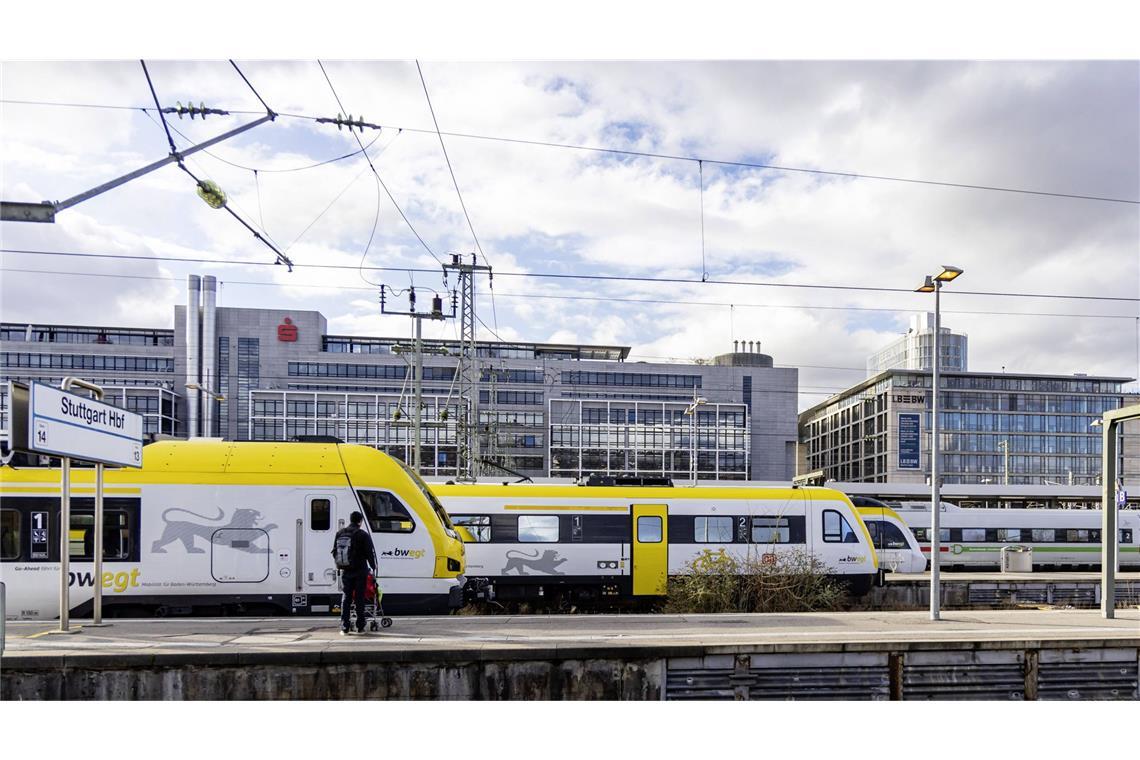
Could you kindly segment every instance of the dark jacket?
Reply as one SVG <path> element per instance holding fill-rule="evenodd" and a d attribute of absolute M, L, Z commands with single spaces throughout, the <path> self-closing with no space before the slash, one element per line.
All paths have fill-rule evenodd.
<path fill-rule="evenodd" d="M 334 539 L 334 544 L 331 554 L 336 555 L 336 537 L 348 533 L 352 535 L 352 546 L 350 552 L 352 559 L 352 566 L 343 572 L 355 574 L 363 572 L 370 568 L 375 572 L 377 568 L 377 561 L 374 546 L 369 532 L 356 525 L 349 525 L 339 531 Z"/>

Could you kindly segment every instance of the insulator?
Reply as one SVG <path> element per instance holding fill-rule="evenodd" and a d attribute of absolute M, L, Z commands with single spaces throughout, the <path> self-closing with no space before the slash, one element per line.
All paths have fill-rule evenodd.
<path fill-rule="evenodd" d="M 225 206 L 227 199 L 223 190 L 214 182 L 210 180 L 199 181 L 197 189 L 198 195 L 212 208 L 219 209 Z"/>
<path fill-rule="evenodd" d="M 443 314 L 443 300 L 441 296 L 435 295 L 432 299 L 432 316 L 438 318 L 442 318 Z"/>

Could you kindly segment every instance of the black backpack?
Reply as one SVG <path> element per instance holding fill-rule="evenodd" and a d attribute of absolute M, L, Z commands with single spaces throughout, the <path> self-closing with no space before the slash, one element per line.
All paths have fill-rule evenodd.
<path fill-rule="evenodd" d="M 334 543 L 334 548 L 332 552 L 336 565 L 339 570 L 346 570 L 352 568 L 357 554 L 354 548 L 354 534 L 358 528 L 349 527 L 341 530 L 337 533 Z"/>

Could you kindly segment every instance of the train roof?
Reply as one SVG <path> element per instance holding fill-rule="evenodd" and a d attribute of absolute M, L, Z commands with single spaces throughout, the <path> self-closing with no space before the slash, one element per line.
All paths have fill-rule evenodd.
<path fill-rule="evenodd" d="M 283 442 L 232 442 L 219 439 L 195 439 L 188 441 L 161 441 L 143 447 L 143 468 L 107 468 L 107 482 L 171 483 L 188 482 L 239 482 L 255 484 L 294 484 L 331 485 L 345 483 L 347 474 L 351 472 L 353 485 L 377 485 L 407 477 L 400 464 L 387 455 L 371 447 L 352 444 Z M 18 468 L 4 467 L 3 479 L 8 482 L 59 482 L 59 468 Z M 93 467 L 76 467 L 72 472 L 76 481 L 89 482 L 93 480 Z"/>
<path fill-rule="evenodd" d="M 653 500 L 670 501 L 703 499 L 724 500 L 797 500 L 808 494 L 821 500 L 845 499 L 844 495 L 830 488 L 794 488 L 786 484 L 762 487 L 714 486 L 671 487 L 653 486 L 592 486 L 514 483 L 508 485 L 486 484 L 429 483 L 429 488 L 439 497 L 551 498 L 584 500 L 588 499 Z"/>

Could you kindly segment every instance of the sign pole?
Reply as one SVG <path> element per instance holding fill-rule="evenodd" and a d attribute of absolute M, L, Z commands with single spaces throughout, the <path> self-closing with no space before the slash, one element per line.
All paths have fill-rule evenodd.
<path fill-rule="evenodd" d="M 104 466 L 101 462 L 95 465 L 96 489 L 95 501 L 94 546 L 93 625 L 102 625 L 102 587 L 104 547 Z"/>
<path fill-rule="evenodd" d="M 70 491 L 71 461 L 70 457 L 63 457 L 61 471 L 60 549 L 60 624 L 59 631 L 65 633 L 69 631 L 69 563 L 70 539 Z"/>

